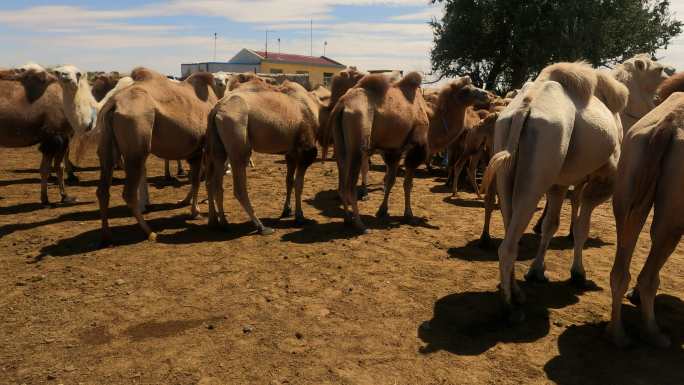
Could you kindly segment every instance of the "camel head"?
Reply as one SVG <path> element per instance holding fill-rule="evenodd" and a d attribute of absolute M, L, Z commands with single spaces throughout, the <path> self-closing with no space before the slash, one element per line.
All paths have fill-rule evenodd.
<path fill-rule="evenodd" d="M 228 84 L 233 74 L 223 71 L 218 72 L 214 73 L 214 88 L 218 98 L 222 98 L 225 94 L 225 93 L 228 88 Z"/>
<path fill-rule="evenodd" d="M 450 104 L 455 103 L 465 106 L 484 105 L 488 105 L 491 101 L 490 93 L 473 85 L 469 76 L 465 76 L 451 82 L 447 87 L 448 99 L 443 101 Z"/>
<path fill-rule="evenodd" d="M 87 75 L 76 67 L 71 65 L 65 65 L 56 68 L 53 70 L 58 80 L 63 87 L 74 90 L 78 88 L 81 79 L 86 79 Z"/>
<path fill-rule="evenodd" d="M 638 54 L 617 66 L 615 70 L 626 72 L 626 74 L 622 74 L 622 78 L 629 77 L 632 81 L 634 86 L 638 87 L 639 91 L 646 94 L 653 94 L 664 80 L 675 74 L 674 67 L 652 60 L 650 56 L 646 54 Z M 629 86 L 631 92 L 638 91 Z M 622 81 L 621 76 L 617 75 L 616 78 Z"/>

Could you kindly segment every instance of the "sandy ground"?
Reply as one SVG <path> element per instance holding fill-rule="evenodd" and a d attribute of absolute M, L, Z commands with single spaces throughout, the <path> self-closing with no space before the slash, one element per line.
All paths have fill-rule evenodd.
<path fill-rule="evenodd" d="M 528 298 L 526 323 L 512 327 L 503 320 L 496 287 L 498 280 L 496 249 L 482 250 L 475 245 L 481 231 L 483 208 L 474 194 L 463 193 L 458 200 L 449 199 L 443 177 L 420 172 L 414 188 L 414 213 L 424 219 L 417 225 L 402 224 L 403 196 L 400 177 L 390 200 L 390 220 L 378 221 L 373 216 L 381 200 L 382 167 L 375 167 L 371 173 L 371 199 L 360 206 L 373 233 L 358 237 L 343 226 L 336 197 L 336 169 L 333 162 L 311 166 L 305 183 L 305 214 L 318 223 L 297 229 L 290 220 L 277 221 L 283 205 L 285 165 L 280 157 L 256 155 L 257 168 L 249 170 L 250 195 L 259 215 L 278 230 L 273 236 L 254 235 L 252 226 L 232 195 L 232 180 L 226 179 L 226 202 L 231 226 L 225 231 L 209 231 L 205 219 L 188 220 L 189 208 L 174 204 L 188 192 L 186 182 L 164 183 L 160 159 L 149 159 L 152 210 L 147 217 L 159 236 L 157 243 L 148 243 L 123 204 L 120 183 L 112 188 L 112 224 L 117 246 L 97 251 L 100 224 L 95 192 L 98 175 L 94 157 L 89 159 L 79 185 L 67 188 L 80 202 L 74 205 L 43 208 L 39 203 L 38 154 L 35 149 L 0 150 L 0 384 L 508 384 L 535 383 L 584 384 L 684 384 L 684 302 L 684 253 L 680 246 L 664 269 L 656 309 L 661 326 L 673 337 L 674 347 L 659 351 L 641 343 L 629 350 L 616 350 L 602 337 L 609 310 L 609 273 L 614 255 L 615 231 L 610 203 L 597 208 L 585 254 L 585 267 L 596 288 L 579 290 L 567 283 L 572 255 L 571 243 L 560 237 L 553 240 L 547 259 L 550 284 L 522 284 Z M 526 233 L 516 271 L 520 279 L 533 256 L 539 238 Z M 636 278 L 650 244 L 646 230 L 639 241 L 631 273 Z M 640 324 L 638 308 L 624 304 L 628 331 L 637 337 Z M 501 217 L 495 212 L 492 231 L 497 245 L 502 234 Z M 565 206 L 559 236 L 568 233 L 568 210 Z M 57 186 L 50 185 L 50 199 L 58 200 Z"/>

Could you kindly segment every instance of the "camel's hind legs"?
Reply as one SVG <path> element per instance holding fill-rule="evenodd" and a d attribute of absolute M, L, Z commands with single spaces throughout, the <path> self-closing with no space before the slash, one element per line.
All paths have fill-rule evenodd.
<path fill-rule="evenodd" d="M 42 155 L 40 168 L 41 182 L 41 204 L 46 207 L 49 206 L 48 187 L 48 181 L 50 174 L 50 166 L 53 156 L 43 153 Z"/>
<path fill-rule="evenodd" d="M 496 190 L 495 181 L 493 181 L 486 193 L 484 199 L 484 223 L 482 233 L 479 242 L 479 246 L 483 248 L 489 247 L 491 240 L 490 232 L 490 228 L 491 216 L 494 209 L 496 195 Z"/>
<path fill-rule="evenodd" d="M 286 154 L 287 171 L 285 181 L 286 179 L 286 196 L 282 213 L 281 214 L 281 218 L 287 218 L 292 215 L 291 208 L 291 200 L 292 192 L 294 187 L 295 175 L 295 171 L 297 167 L 297 162 L 292 154 Z"/>
<path fill-rule="evenodd" d="M 213 151 L 210 149 L 207 154 L 206 165 L 206 186 L 208 197 L 208 226 L 214 228 L 221 226 L 226 225 L 227 221 L 224 213 L 223 200 L 224 191 L 223 184 L 223 178 L 225 174 L 225 166 L 227 157 L 224 151 Z M 224 146 L 221 143 L 211 145 Z"/>
<path fill-rule="evenodd" d="M 577 198 L 580 203 L 579 214 L 575 219 L 573 228 L 574 244 L 574 254 L 573 263 L 571 269 L 571 280 L 578 285 L 584 285 L 586 281 L 586 273 L 583 264 L 582 255 L 583 247 L 588 237 L 590 226 L 591 215 L 594 209 L 599 205 L 609 199 L 613 191 L 613 184 L 612 180 L 589 180 L 581 190 L 581 196 Z"/>
<path fill-rule="evenodd" d="M 149 240 L 154 241 L 157 236 L 151 229 L 143 217 L 141 206 L 141 199 L 140 195 L 145 195 L 140 193 L 146 190 L 144 185 L 145 181 L 145 163 L 147 156 L 146 154 L 131 154 L 125 157 L 125 171 L 126 177 L 123 194 L 123 198 L 132 212 L 138 223 L 145 233 Z"/>
<path fill-rule="evenodd" d="M 531 281 L 548 282 L 545 270 L 544 258 L 550 242 L 557 230 L 559 225 L 560 213 L 562 206 L 563 200 L 567 191 L 567 187 L 559 186 L 553 186 L 547 193 L 547 212 L 542 227 L 542 235 L 536 256 L 527 273 L 525 276 L 526 280 Z"/>
<path fill-rule="evenodd" d="M 71 203 L 76 202 L 76 199 L 67 195 L 65 187 L 65 171 L 64 162 L 69 161 L 66 159 L 67 149 L 65 149 L 57 152 L 54 157 L 53 162 L 53 166 L 56 172 L 57 180 L 59 188 L 62 203 Z"/>
<path fill-rule="evenodd" d="M 384 178 L 384 193 L 383 200 L 376 214 L 377 218 L 384 218 L 388 216 L 388 202 L 391 191 L 395 183 L 401 157 L 400 153 L 388 152 L 383 154 L 383 159 L 386 165 L 386 174 Z"/>
<path fill-rule="evenodd" d="M 233 182 L 234 195 L 257 228 L 260 234 L 265 235 L 269 235 L 274 233 L 274 229 L 264 226 L 255 213 L 250 201 L 247 189 L 247 181 L 246 168 L 249 157 L 248 157 L 243 161 L 239 156 L 230 156 L 232 168 Z"/>

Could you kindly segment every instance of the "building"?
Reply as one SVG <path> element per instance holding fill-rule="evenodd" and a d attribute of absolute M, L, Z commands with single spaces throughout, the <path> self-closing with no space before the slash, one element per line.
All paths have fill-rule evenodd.
<path fill-rule="evenodd" d="M 308 74 L 310 83 L 314 86 L 318 84 L 328 85 L 333 76 L 346 68 L 346 66 L 325 56 L 318 57 L 271 52 L 255 51 L 248 49 L 243 49 L 227 62 L 210 62 L 181 64 L 181 73 L 183 77 L 195 72 L 201 71 L 216 72 L 220 71 L 233 72 L 250 72 L 270 74 Z"/>

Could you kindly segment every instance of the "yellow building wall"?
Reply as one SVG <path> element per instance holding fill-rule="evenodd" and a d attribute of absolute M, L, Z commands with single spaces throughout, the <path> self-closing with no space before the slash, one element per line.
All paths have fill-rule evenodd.
<path fill-rule="evenodd" d="M 312 87 L 324 84 L 324 73 L 332 73 L 334 75 L 341 72 L 342 68 L 319 66 L 302 64 L 282 63 L 277 62 L 273 63 L 266 61 L 262 61 L 260 68 L 260 73 L 271 73 L 272 69 L 280 70 L 284 73 L 295 74 L 299 71 L 305 71 L 309 73 L 309 77 Z"/>

